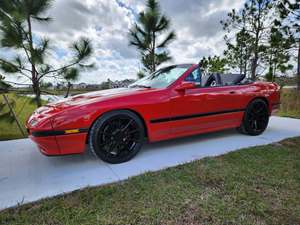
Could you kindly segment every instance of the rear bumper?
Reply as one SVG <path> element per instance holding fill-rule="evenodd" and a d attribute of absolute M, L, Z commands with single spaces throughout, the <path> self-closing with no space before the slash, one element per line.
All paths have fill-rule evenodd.
<path fill-rule="evenodd" d="M 48 156 L 56 156 L 61 155 L 76 154 L 83 153 L 85 150 L 86 144 L 87 132 L 81 132 L 83 133 L 71 134 L 60 135 L 50 136 L 39 136 L 29 135 L 30 139 L 37 144 L 38 147 L 41 153 Z"/>

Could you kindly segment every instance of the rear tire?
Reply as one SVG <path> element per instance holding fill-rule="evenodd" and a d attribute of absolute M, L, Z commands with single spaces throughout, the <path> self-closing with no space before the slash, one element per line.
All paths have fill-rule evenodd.
<path fill-rule="evenodd" d="M 250 135 L 254 136 L 262 134 L 264 132 L 268 125 L 269 119 L 269 112 L 267 103 L 264 100 L 260 99 L 256 99 L 249 104 L 246 109 L 241 126 L 238 129 L 241 133 Z"/>
<path fill-rule="evenodd" d="M 95 155 L 104 161 L 110 163 L 114 164 L 121 163 L 128 161 L 134 157 L 138 153 L 142 146 L 145 138 L 145 129 L 143 123 L 139 117 L 131 111 L 125 110 L 120 110 L 107 113 L 102 116 L 95 122 L 90 131 L 89 138 L 89 144 L 90 148 Z"/>

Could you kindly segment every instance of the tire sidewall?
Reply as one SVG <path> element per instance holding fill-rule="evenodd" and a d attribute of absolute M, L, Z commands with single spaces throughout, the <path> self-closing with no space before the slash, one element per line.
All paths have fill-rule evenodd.
<path fill-rule="evenodd" d="M 130 111 L 126 110 L 117 110 L 119 111 L 114 111 L 103 114 L 102 116 L 98 118 L 92 126 L 89 136 L 89 145 L 91 150 L 94 154 L 95 155 L 104 161 L 109 163 L 116 164 L 126 162 L 133 158 L 139 151 L 141 148 L 144 142 L 145 134 L 145 128 L 143 123 L 139 117 L 134 113 Z M 130 154 L 127 155 L 121 158 L 119 157 L 109 157 L 108 158 L 106 154 L 104 154 L 97 141 L 98 136 L 104 123 L 109 119 L 116 116 L 127 116 L 135 120 L 139 128 L 140 135 L 141 139 L 139 143 L 137 143 L 133 150 L 131 150 Z"/>
<path fill-rule="evenodd" d="M 262 134 L 266 129 L 268 125 L 269 121 L 269 112 L 267 103 L 264 100 L 260 99 L 254 99 L 247 107 L 243 118 L 243 122 L 242 125 L 240 129 L 242 132 L 250 135 L 255 136 Z M 257 104 L 259 103 L 264 105 L 266 110 L 267 110 L 268 116 L 266 125 L 263 129 L 259 131 L 255 131 L 251 128 L 249 123 L 247 121 L 250 111 L 256 103 Z"/>

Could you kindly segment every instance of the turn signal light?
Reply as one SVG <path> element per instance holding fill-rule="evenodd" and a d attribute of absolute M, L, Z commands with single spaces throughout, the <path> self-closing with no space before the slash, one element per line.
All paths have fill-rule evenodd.
<path fill-rule="evenodd" d="M 65 130 L 65 134 L 70 134 L 79 133 L 80 132 L 79 129 L 73 129 L 71 130 Z"/>

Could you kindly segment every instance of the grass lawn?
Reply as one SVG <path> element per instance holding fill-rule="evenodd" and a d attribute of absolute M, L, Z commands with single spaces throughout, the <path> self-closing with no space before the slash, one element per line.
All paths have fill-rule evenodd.
<path fill-rule="evenodd" d="M 0 212 L 0 224 L 90 224 L 148 224 L 222 224 L 261 225 L 265 224 L 278 225 L 300 225 L 300 137 L 286 140 L 276 144 L 244 149 L 221 156 L 212 158 L 208 158 L 154 173 L 149 173 L 132 178 L 124 182 L 93 188 L 89 188 L 59 197 L 44 200 Z"/>
<path fill-rule="evenodd" d="M 300 94 L 297 90 L 291 89 L 283 89 L 281 93 L 281 103 L 280 110 L 278 115 L 281 116 L 289 117 L 298 118 L 300 119 Z"/>
<path fill-rule="evenodd" d="M 9 98 L 10 100 L 14 100 L 15 104 L 15 105 L 14 109 L 22 125 L 25 132 L 26 132 L 25 125 L 25 123 L 28 118 L 36 108 L 36 103 L 32 102 L 32 98 L 30 98 L 20 95 L 18 95 L 14 93 L 9 93 L 11 94 L 6 94 Z M 8 112 L 9 112 L 9 108 L 6 106 L 1 110 L 0 111 L 0 141 L 7 140 L 15 139 L 24 138 L 17 125 L 15 121 L 13 121 L 6 116 L 2 115 Z M 2 94 L 0 94 L 0 110 L 1 106 L 4 101 Z M 78 94 L 81 92 L 72 92 L 72 94 Z M 43 105 L 47 102 L 43 101 Z"/>
<path fill-rule="evenodd" d="M 25 97 L 21 96 L 17 96 L 16 94 L 10 93 L 12 94 L 7 94 L 10 100 L 14 100 L 16 102 L 15 107 L 14 109 L 20 121 L 24 128 L 25 133 L 27 131 L 26 130 L 24 126 L 25 122 L 27 119 L 36 108 L 36 107 L 35 103 L 32 103 L 30 98 Z M 6 140 L 19 138 L 23 138 L 22 134 L 19 129 L 16 123 L 17 122 L 12 121 L 6 117 L 0 116 L 0 136 L 0 140 Z M 9 112 L 9 110 L 7 106 L 6 105 L 2 111 L 0 111 L 0 115 L 4 113 Z M 0 97 L 0 103 L 4 102 L 3 96 L 1 94 Z"/>

